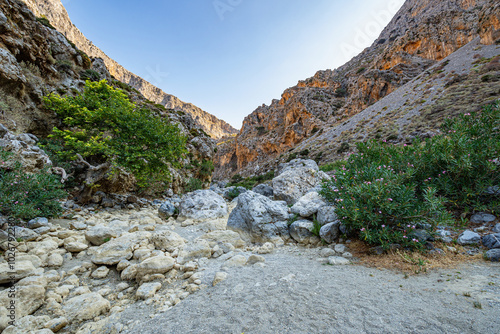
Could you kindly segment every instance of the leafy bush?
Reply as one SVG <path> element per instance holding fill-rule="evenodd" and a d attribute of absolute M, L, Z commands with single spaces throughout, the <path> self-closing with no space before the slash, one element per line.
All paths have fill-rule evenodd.
<path fill-rule="evenodd" d="M 2 214 L 26 220 L 41 216 L 46 217 L 51 217 L 59 215 L 63 210 L 57 200 L 68 195 L 62 190 L 62 186 L 57 177 L 50 174 L 45 170 L 33 174 L 23 173 L 20 162 L 16 162 L 11 168 L 0 168 L 0 210 Z M 10 153 L 0 149 L 0 165 L 4 165 L 7 160 L 10 156 Z"/>
<path fill-rule="evenodd" d="M 274 177 L 274 171 L 271 171 L 267 173 L 247 178 L 244 178 L 237 174 L 232 177 L 231 181 L 227 186 L 243 187 L 250 190 L 257 185 L 266 182 L 264 181 L 272 180 Z"/>
<path fill-rule="evenodd" d="M 194 178 L 190 178 L 185 188 L 185 192 L 190 192 L 202 189 L 203 185 L 203 183 L 200 179 Z"/>
<path fill-rule="evenodd" d="M 40 23 L 49 28 L 52 29 L 56 30 L 57 29 L 53 26 L 45 15 L 40 16 L 42 17 L 37 17 L 36 20 Z"/>
<path fill-rule="evenodd" d="M 201 162 L 200 171 L 199 173 L 201 177 L 207 177 L 211 176 L 214 170 L 214 165 L 213 161 L 209 160 Z"/>
<path fill-rule="evenodd" d="M 238 187 L 234 187 L 228 192 L 226 196 L 231 200 L 232 200 L 237 197 L 241 194 L 241 190 Z"/>
<path fill-rule="evenodd" d="M 412 232 L 420 222 L 435 225 L 442 222 L 449 222 L 451 218 L 449 210 L 466 210 L 495 208 L 499 200 L 484 199 L 481 195 L 488 186 L 497 185 L 500 181 L 499 165 L 495 162 L 500 151 L 500 106 L 497 104 L 485 107 L 482 112 L 464 115 L 456 119 L 446 121 L 443 127 L 444 134 L 429 138 L 424 142 L 416 139 L 412 145 L 390 145 L 383 142 L 372 141 L 358 144 L 358 154 L 351 155 L 345 166 L 338 167 L 331 181 L 323 183 L 321 194 L 329 201 L 336 203 L 338 215 L 349 230 L 371 244 L 387 247 L 394 243 L 400 244 L 405 247 L 416 248 L 422 247 L 422 243 L 412 236 Z"/>
<path fill-rule="evenodd" d="M 157 117 L 146 109 L 138 109 L 127 97 L 123 92 L 110 86 L 104 81 L 94 82 L 87 81 L 85 89 L 81 95 L 74 97 L 61 97 L 55 94 L 50 95 L 44 99 L 46 109 L 56 112 L 63 119 L 63 123 L 68 128 L 61 130 L 54 127 L 51 137 L 61 142 L 65 150 L 57 152 L 64 160 L 73 160 L 79 154 L 91 163 L 111 162 L 116 166 L 120 166 L 133 173 L 137 177 L 139 187 L 144 187 L 152 181 L 165 180 L 170 174 L 168 170 L 169 166 L 180 167 L 179 159 L 186 151 L 185 147 L 186 139 L 175 124 L 171 124 L 168 119 Z"/>
<path fill-rule="evenodd" d="M 99 81 L 100 79 L 100 74 L 97 72 L 91 69 L 86 69 L 88 70 L 83 70 L 79 72 L 80 77 L 82 80 Z"/>

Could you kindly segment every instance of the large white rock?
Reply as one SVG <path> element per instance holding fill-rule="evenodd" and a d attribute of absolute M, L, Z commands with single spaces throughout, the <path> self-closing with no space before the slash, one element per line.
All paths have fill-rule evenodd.
<path fill-rule="evenodd" d="M 33 316 L 29 315 L 31 316 L 26 316 L 19 319 L 15 321 L 15 326 L 10 326 L 5 329 L 2 334 L 43 334 L 51 334 L 53 333 L 49 328 L 44 328 L 46 323 L 50 320 L 50 317 L 46 315 L 42 316 Z"/>
<path fill-rule="evenodd" d="M 136 293 L 136 296 L 141 299 L 147 299 L 154 296 L 156 293 L 161 287 L 161 283 L 157 282 L 153 282 L 149 283 L 143 283 L 138 289 Z"/>
<path fill-rule="evenodd" d="M 141 262 L 137 267 L 137 276 L 144 276 L 148 274 L 164 274 L 170 270 L 174 267 L 175 261 L 172 257 L 168 256 L 159 256 L 155 256 L 147 259 Z"/>
<path fill-rule="evenodd" d="M 151 238 L 151 232 L 142 232 L 127 233 L 100 246 L 95 250 L 95 254 L 92 258 L 92 262 L 96 264 L 114 265 L 123 260 L 129 260 L 133 255 L 134 246 L 138 245 L 143 240 Z"/>
<path fill-rule="evenodd" d="M 108 226 L 101 225 L 97 225 L 92 227 L 85 233 L 85 237 L 87 241 L 88 241 L 94 245 L 99 246 L 109 241 L 113 238 L 118 237 L 121 232 L 120 229 Z"/>
<path fill-rule="evenodd" d="M 110 309 L 110 302 L 104 298 L 98 293 L 88 293 L 71 298 L 62 305 L 68 321 L 80 321 L 89 320 L 94 318 L 106 312 Z"/>
<path fill-rule="evenodd" d="M 228 229 L 238 232 L 243 240 L 253 242 L 257 242 L 261 243 L 274 240 L 279 239 L 281 235 L 289 233 L 286 223 L 289 217 L 288 208 L 285 201 L 273 201 L 267 197 L 250 191 L 240 195 L 237 199 L 237 205 L 230 214 L 227 225 Z"/>
<path fill-rule="evenodd" d="M 292 213 L 294 213 L 306 218 L 310 217 L 318 212 L 318 209 L 327 204 L 320 195 L 315 191 L 311 191 L 303 196 L 293 205 L 291 209 Z"/>
<path fill-rule="evenodd" d="M 26 286 L 17 286 L 15 292 L 15 296 L 16 318 L 19 319 L 24 316 L 29 315 L 35 312 L 43 303 L 45 296 L 45 287 L 38 285 L 28 285 Z M 6 306 L 10 305 L 12 298 L 8 296 L 11 292 L 9 288 L 0 292 L 0 305 Z"/>
<path fill-rule="evenodd" d="M 180 264 L 184 264 L 190 261 L 201 258 L 210 258 L 212 254 L 212 250 L 208 241 L 201 239 L 195 239 L 192 243 L 186 244 L 180 252 L 177 261 Z"/>
<path fill-rule="evenodd" d="M 320 239 L 316 236 L 311 233 L 314 226 L 312 221 L 305 220 L 298 220 L 290 225 L 290 234 L 293 239 L 298 242 L 304 244 L 312 244 L 317 243 Z"/>
<path fill-rule="evenodd" d="M 186 194 L 183 198 L 179 206 L 179 213 L 178 220 L 181 221 L 188 219 L 195 221 L 199 221 L 222 218 L 226 216 L 228 212 L 227 206 L 225 200 L 218 194 L 211 190 L 199 190 Z"/>
<path fill-rule="evenodd" d="M 165 251 L 172 252 L 181 247 L 185 245 L 185 240 L 178 234 L 172 231 L 166 231 L 158 232 L 153 234 L 151 240 L 154 245 L 156 249 Z"/>
<path fill-rule="evenodd" d="M 320 171 L 316 163 L 312 160 L 295 159 L 289 163 L 280 165 L 278 176 L 273 179 L 272 183 L 274 191 L 274 195 L 275 199 L 283 200 L 290 204 L 295 204 L 298 200 L 312 189 L 319 185 L 323 179 L 331 179 L 328 175 Z"/>
<path fill-rule="evenodd" d="M 332 206 L 323 206 L 318 209 L 317 216 L 317 220 L 322 226 L 333 222 L 337 220 L 337 216 L 335 212 L 336 207 Z"/>
<path fill-rule="evenodd" d="M 12 280 L 17 281 L 24 278 L 35 274 L 36 269 L 30 261 L 22 261 L 16 262 L 12 266 L 8 263 L 0 263 L 0 284 L 8 283 Z"/>

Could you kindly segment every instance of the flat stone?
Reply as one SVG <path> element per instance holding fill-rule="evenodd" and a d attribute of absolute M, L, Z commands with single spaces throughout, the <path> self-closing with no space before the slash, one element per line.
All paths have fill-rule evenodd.
<path fill-rule="evenodd" d="M 45 227 L 49 225 L 48 219 L 44 217 L 38 217 L 33 219 L 28 222 L 27 227 L 31 229 L 37 229 L 35 228 Z"/>
<path fill-rule="evenodd" d="M 101 266 L 94 271 L 92 272 L 91 277 L 98 279 L 101 279 L 106 278 L 109 272 L 110 271 L 108 267 L 104 266 Z"/>
<path fill-rule="evenodd" d="M 482 242 L 485 247 L 489 249 L 495 249 L 500 248 L 500 233 L 495 233 L 497 234 L 493 234 L 487 235 L 482 237 Z"/>
<path fill-rule="evenodd" d="M 350 261 L 347 259 L 343 257 L 336 256 L 332 256 L 328 258 L 328 263 L 332 265 L 345 265 L 350 264 Z"/>
<path fill-rule="evenodd" d="M 136 297 L 142 299 L 147 299 L 153 297 L 156 293 L 162 286 L 162 284 L 158 282 L 153 282 L 149 283 L 143 283 L 138 289 L 136 293 Z"/>
<path fill-rule="evenodd" d="M 491 249 L 485 253 L 485 258 L 490 261 L 495 262 L 500 262 L 500 249 Z"/>
<path fill-rule="evenodd" d="M 470 222 L 474 224 L 483 224 L 492 222 L 496 220 L 496 218 L 494 215 L 482 212 L 480 212 L 475 214 L 470 218 Z"/>
<path fill-rule="evenodd" d="M 45 296 L 45 287 L 38 285 L 28 285 L 26 286 L 17 286 L 15 294 L 16 296 L 16 318 L 19 319 L 23 317 L 31 314 L 35 312 L 43 303 Z M 13 299 L 9 297 L 9 289 L 4 289 L 0 294 L 0 305 L 10 305 L 10 300 Z"/>
<path fill-rule="evenodd" d="M 106 312 L 110 309 L 110 302 L 102 297 L 100 294 L 93 292 L 74 297 L 66 301 L 63 306 L 63 309 L 66 314 L 67 319 L 71 322 L 72 321 L 83 321 L 92 319 Z"/>
<path fill-rule="evenodd" d="M 460 235 L 457 241 L 460 245 L 464 245 L 477 244 L 481 241 L 481 236 L 478 234 L 474 232 L 467 230 L 460 234 Z"/>
<path fill-rule="evenodd" d="M 8 263 L 0 263 L 0 284 L 10 283 L 12 278 L 15 282 L 24 278 L 35 274 L 36 269 L 30 261 L 16 261 L 14 268 L 15 269 L 14 274 L 11 274 L 12 269 Z"/>

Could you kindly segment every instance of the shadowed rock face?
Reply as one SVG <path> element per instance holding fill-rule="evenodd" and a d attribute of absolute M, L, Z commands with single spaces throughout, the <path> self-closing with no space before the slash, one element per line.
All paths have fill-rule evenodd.
<path fill-rule="evenodd" d="M 222 178 L 238 173 L 244 176 L 260 173 L 275 166 L 281 155 L 286 155 L 306 139 L 317 136 L 331 128 L 340 125 L 371 105 L 392 93 L 428 68 L 479 36 L 481 44 L 492 44 L 500 39 L 500 5 L 495 0 L 455 0 L 449 1 L 427 0 L 408 0 L 373 44 L 359 55 L 338 69 L 319 71 L 313 76 L 284 91 L 280 99 L 273 100 L 270 106 L 262 105 L 244 119 L 242 128 L 236 139 L 227 141 L 220 145 L 216 159 L 216 178 Z"/>
<path fill-rule="evenodd" d="M 156 103 L 164 105 L 168 109 L 180 110 L 190 114 L 206 133 L 213 138 L 220 138 L 224 136 L 237 133 L 237 130 L 227 123 L 208 113 L 193 104 L 184 102 L 172 95 L 164 93 L 163 91 L 142 78 L 130 72 L 108 56 L 84 36 L 71 21 L 66 10 L 60 0 L 21 0 L 38 16 L 45 15 L 53 26 L 62 33 L 80 49 L 85 52 L 91 57 L 102 58 L 111 75 L 120 81 L 128 84 L 139 91 L 148 99 Z"/>

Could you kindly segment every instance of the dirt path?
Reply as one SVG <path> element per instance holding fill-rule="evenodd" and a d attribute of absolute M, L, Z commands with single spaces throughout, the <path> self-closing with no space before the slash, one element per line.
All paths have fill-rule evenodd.
<path fill-rule="evenodd" d="M 265 266 L 247 266 L 227 269 L 228 278 L 214 287 L 209 287 L 190 296 L 171 309 L 163 313 L 156 313 L 154 307 L 138 303 L 121 313 L 121 323 L 126 325 L 122 333 L 280 333 L 489 333 L 498 333 L 500 326 L 500 264 L 482 263 L 464 266 L 455 270 L 441 270 L 405 279 L 402 274 L 355 265 L 339 266 L 323 265 L 317 261 L 317 250 L 292 246 L 278 249 L 264 256 L 266 260 Z M 203 277 L 204 283 L 209 283 L 218 269 L 217 264 L 207 264 Z M 481 309 L 474 306 L 474 302 L 480 303 Z"/>

